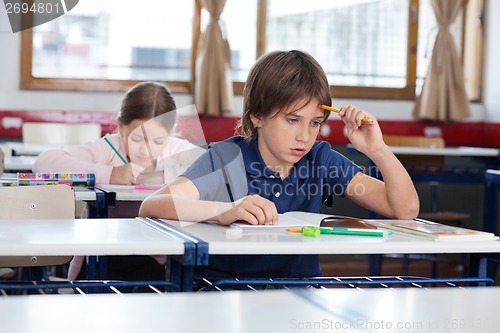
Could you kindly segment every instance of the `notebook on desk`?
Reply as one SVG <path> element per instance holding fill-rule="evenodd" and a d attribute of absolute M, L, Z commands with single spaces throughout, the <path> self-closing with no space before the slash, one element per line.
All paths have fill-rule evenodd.
<path fill-rule="evenodd" d="M 483 241 L 496 240 L 499 238 L 492 233 L 448 225 L 421 219 L 414 220 L 368 220 L 367 223 L 383 228 L 395 231 L 408 236 L 412 236 L 437 241 Z"/>
<path fill-rule="evenodd" d="M 482 241 L 497 240 L 499 237 L 492 233 L 464 228 L 447 225 L 420 219 L 414 220 L 367 220 L 344 216 L 321 214 L 297 211 L 291 211 L 279 215 L 279 222 L 275 225 L 253 225 L 243 222 L 237 222 L 233 224 L 246 229 L 306 227 L 308 226 L 319 227 L 354 228 L 359 229 L 386 229 L 390 230 L 413 237 L 423 238 L 436 241 Z"/>
<path fill-rule="evenodd" d="M 243 228 L 279 228 L 302 227 L 327 227 L 373 229 L 377 229 L 377 227 L 367 223 L 361 219 L 345 216 L 322 214 L 298 211 L 291 211 L 278 215 L 278 224 L 272 225 L 254 225 L 244 222 L 237 222 L 233 224 Z"/>

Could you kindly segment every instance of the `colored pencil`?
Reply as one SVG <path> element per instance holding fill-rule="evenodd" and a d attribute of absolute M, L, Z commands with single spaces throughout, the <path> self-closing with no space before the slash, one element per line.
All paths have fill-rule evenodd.
<path fill-rule="evenodd" d="M 339 113 L 340 111 L 340 109 L 339 109 L 325 105 L 321 105 L 321 109 L 322 108 L 329 111 Z M 373 123 L 373 120 L 365 116 L 366 117 L 362 118 L 362 122 L 369 123 Z"/>
<path fill-rule="evenodd" d="M 104 139 L 112 149 L 123 162 L 125 164 L 129 163 L 127 161 L 119 152 L 108 139 L 107 137 L 104 137 Z"/>

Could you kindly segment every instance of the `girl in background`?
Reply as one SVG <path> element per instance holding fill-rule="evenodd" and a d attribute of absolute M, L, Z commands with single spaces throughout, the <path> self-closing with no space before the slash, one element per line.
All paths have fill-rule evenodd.
<path fill-rule="evenodd" d="M 95 173 L 96 184 L 167 184 L 173 180 L 191 164 L 204 150 L 186 140 L 175 137 L 176 113 L 176 104 L 169 88 L 163 84 L 156 82 L 142 82 L 129 89 L 123 98 L 117 117 L 117 131 L 94 142 L 59 150 L 47 150 L 39 155 L 33 167 L 33 172 L 82 172 Z M 166 256 L 111 256 L 108 259 L 108 278 L 123 280 L 164 280 Z M 71 263 L 68 273 L 68 280 L 85 277 L 84 271 L 79 272 L 85 257 L 75 257 Z M 137 217 L 138 206 L 128 209 L 113 210 L 121 215 L 116 217 Z M 110 144 L 117 149 L 121 157 L 113 150 Z"/>
<path fill-rule="evenodd" d="M 185 168 L 190 161 L 183 161 L 189 155 L 184 153 L 198 147 L 186 140 L 175 138 L 176 111 L 176 104 L 170 91 L 165 85 L 155 82 L 142 82 L 132 87 L 125 95 L 122 101 L 120 110 L 117 116 L 117 133 L 109 134 L 97 141 L 80 146 L 76 146 L 60 150 L 47 150 L 39 155 L 33 167 L 33 172 L 90 172 L 95 174 L 97 184 L 167 184 L 178 176 L 170 168 L 178 162 L 178 169 Z M 106 141 L 105 137 L 126 160 L 126 165 Z"/>

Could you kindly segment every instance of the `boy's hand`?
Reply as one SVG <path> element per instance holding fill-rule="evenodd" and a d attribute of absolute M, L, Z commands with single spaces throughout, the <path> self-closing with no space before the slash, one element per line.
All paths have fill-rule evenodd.
<path fill-rule="evenodd" d="M 382 133 L 377 121 L 373 115 L 368 112 L 350 105 L 342 107 L 339 114 L 345 124 L 348 138 L 355 148 L 368 156 L 379 151 L 385 147 L 385 143 L 383 141 Z M 362 119 L 366 117 L 372 120 L 371 122 L 363 122 Z"/>
<path fill-rule="evenodd" d="M 231 203 L 231 208 L 218 215 L 216 218 L 221 224 L 228 225 L 237 221 L 245 221 L 253 225 L 276 224 L 278 223 L 278 215 L 276 207 L 274 203 L 258 195 L 249 195 Z"/>

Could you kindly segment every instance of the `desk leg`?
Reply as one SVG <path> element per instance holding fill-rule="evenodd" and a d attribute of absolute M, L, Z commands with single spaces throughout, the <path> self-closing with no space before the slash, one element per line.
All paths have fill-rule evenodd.
<path fill-rule="evenodd" d="M 183 258 L 171 258 L 170 263 L 170 280 L 174 285 L 178 287 L 179 291 L 189 292 L 193 291 L 193 265 L 186 265 L 181 262 Z"/>
<path fill-rule="evenodd" d="M 99 280 L 107 280 L 108 278 L 107 273 L 108 275 L 108 260 L 107 256 L 99 256 L 98 258 L 97 256 L 98 262 L 98 276 Z"/>
<path fill-rule="evenodd" d="M 497 225 L 496 227 L 497 221 L 497 185 L 487 179 L 486 182 L 485 196 L 484 215 L 484 221 L 483 230 L 489 232 L 496 233 Z"/>
<path fill-rule="evenodd" d="M 108 216 L 108 202 L 107 193 L 100 191 L 96 190 L 96 200 L 94 201 L 87 201 L 88 213 L 89 218 L 107 218 Z"/>
<path fill-rule="evenodd" d="M 495 282 L 497 266 L 500 259 L 500 255 L 495 253 L 490 253 L 486 254 L 470 254 L 470 266 L 469 273 L 470 277 L 477 277 L 483 279 L 489 278 Z M 486 284 L 482 283 L 479 285 L 483 286 Z M 473 276 L 474 273 L 477 276 Z"/>
<path fill-rule="evenodd" d="M 379 276 L 381 273 L 381 268 L 383 257 L 383 255 L 379 254 L 370 254 L 369 257 L 369 275 L 372 276 Z"/>
<path fill-rule="evenodd" d="M 102 215 L 105 210 L 97 208 L 94 202 L 87 202 L 88 216 L 90 218 L 105 218 L 107 217 Z"/>
<path fill-rule="evenodd" d="M 98 273 L 97 272 L 97 257 L 95 256 L 88 256 L 87 258 L 86 256 L 87 264 L 86 262 L 87 268 L 87 279 L 90 280 L 96 280 L 97 278 Z"/>
<path fill-rule="evenodd" d="M 88 256 L 86 260 L 87 260 L 86 264 L 87 274 L 87 279 L 92 280 L 107 280 L 107 256 Z"/>

